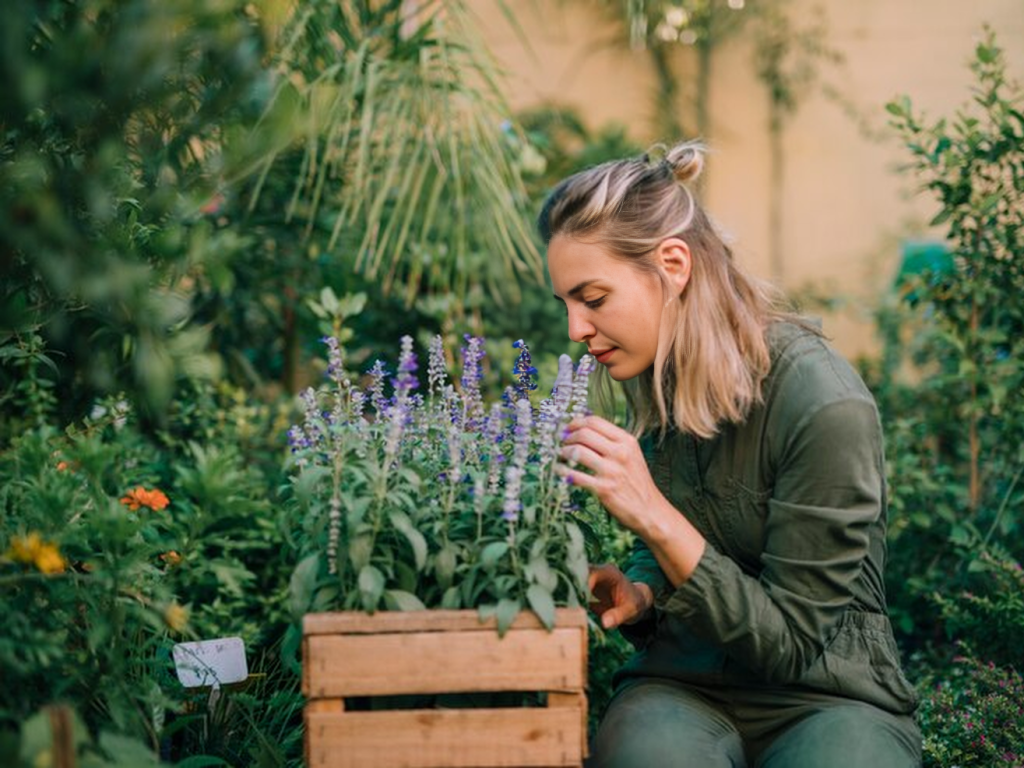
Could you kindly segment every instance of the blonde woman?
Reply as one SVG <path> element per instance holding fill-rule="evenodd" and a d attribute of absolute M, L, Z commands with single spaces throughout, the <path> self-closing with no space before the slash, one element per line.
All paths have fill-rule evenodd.
<path fill-rule="evenodd" d="M 688 187 L 704 165 L 701 146 L 684 142 L 659 156 L 609 162 L 565 179 L 546 200 L 539 221 L 555 296 L 566 305 L 569 337 L 584 344 L 625 392 L 631 421 L 627 431 L 596 415 L 573 422 L 563 453 L 563 471 L 573 483 L 594 492 L 609 513 L 637 536 L 629 562 L 593 568 L 591 587 L 603 627 L 622 629 L 637 651 L 615 678 L 616 691 L 592 745 L 593 765 L 608 768 L 755 766 L 766 768 L 892 768 L 920 765 L 920 735 L 913 719 L 915 693 L 901 672 L 884 596 L 886 501 L 881 430 L 874 400 L 856 373 L 810 325 L 780 311 L 770 291 L 743 273 Z"/>

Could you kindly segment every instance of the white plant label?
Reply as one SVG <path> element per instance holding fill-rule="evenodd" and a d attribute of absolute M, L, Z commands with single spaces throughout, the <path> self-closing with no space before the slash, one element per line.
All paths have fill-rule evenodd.
<path fill-rule="evenodd" d="M 193 642 L 178 643 L 173 647 L 172 654 L 179 680 L 185 688 L 208 687 L 218 688 L 223 685 L 244 681 L 248 676 L 248 672 L 244 644 L 240 637 L 229 637 Z"/>

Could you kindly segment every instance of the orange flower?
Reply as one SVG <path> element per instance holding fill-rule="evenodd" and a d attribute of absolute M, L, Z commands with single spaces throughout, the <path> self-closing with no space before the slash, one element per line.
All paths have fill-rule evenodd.
<path fill-rule="evenodd" d="M 160 554 L 159 558 L 169 566 L 174 566 L 179 565 L 182 559 L 179 553 L 173 550 Z"/>
<path fill-rule="evenodd" d="M 57 470 L 62 472 L 67 471 L 69 467 L 68 462 L 64 461 L 60 461 L 56 467 Z"/>
<path fill-rule="evenodd" d="M 156 511 L 164 509 L 169 503 L 168 497 L 161 491 L 157 489 L 148 490 L 141 486 L 139 486 L 120 499 L 120 502 L 129 508 L 130 510 L 135 511 L 144 506 Z"/>

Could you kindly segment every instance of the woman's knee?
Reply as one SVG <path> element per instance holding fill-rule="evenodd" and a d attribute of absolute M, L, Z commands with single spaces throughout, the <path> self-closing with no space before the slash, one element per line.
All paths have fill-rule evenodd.
<path fill-rule="evenodd" d="M 921 763 L 921 736 L 910 716 L 897 716 L 869 705 L 852 704 L 831 707 L 816 712 L 804 718 L 777 737 L 761 756 L 757 763 L 758 768 L 816 768 L 827 765 L 831 768 L 918 768 Z"/>
<path fill-rule="evenodd" d="M 697 694 L 677 684 L 658 682 L 643 682 L 634 684 L 616 696 L 609 706 L 592 744 L 592 756 L 587 768 L 740 768 L 744 767 L 742 743 L 734 726 L 724 715 Z"/>

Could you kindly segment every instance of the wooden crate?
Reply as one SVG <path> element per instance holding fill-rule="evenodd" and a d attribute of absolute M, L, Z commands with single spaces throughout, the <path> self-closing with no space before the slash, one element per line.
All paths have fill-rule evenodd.
<path fill-rule="evenodd" d="M 558 609 L 554 631 L 546 630 L 533 614 L 522 613 L 503 638 L 499 638 L 494 620 L 481 623 L 475 611 L 428 611 L 367 614 L 354 612 L 308 614 L 303 623 L 303 691 L 308 700 L 305 710 L 305 750 L 309 768 L 468 768 L 581 766 L 586 753 L 586 702 L 587 634 L 586 615 L 582 609 Z M 386 711 L 346 711 L 345 697 L 488 692 L 500 691 L 547 692 L 547 707 L 397 709 Z"/>

